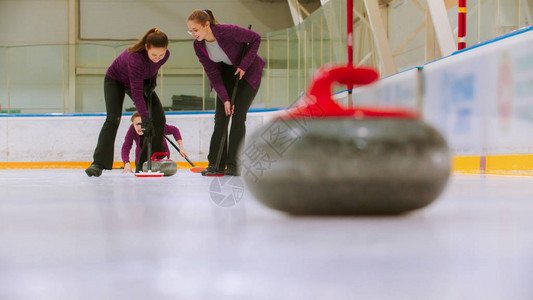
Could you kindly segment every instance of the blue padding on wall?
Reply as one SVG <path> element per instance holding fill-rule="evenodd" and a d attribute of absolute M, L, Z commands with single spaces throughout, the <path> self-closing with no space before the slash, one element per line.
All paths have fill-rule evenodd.
<path fill-rule="evenodd" d="M 428 65 L 438 61 L 443 60 L 449 57 L 469 51 L 474 49 L 494 43 L 508 38 L 528 32 L 533 30 L 533 26 L 529 26 L 531 27 L 526 27 L 506 34 L 492 39 L 475 45 L 461 50 L 456 51 L 450 55 L 427 63 L 424 65 Z"/>
<path fill-rule="evenodd" d="M 533 26 L 529 26 L 529 27 L 522 28 L 511 32 L 506 34 L 481 43 L 475 45 L 455 52 L 452 55 L 460 54 L 461 53 L 477 48 L 508 38 L 531 31 L 533 30 Z"/>
<path fill-rule="evenodd" d="M 89 113 L 71 114 L 53 113 L 48 114 L 0 114 L 0 118 L 3 117 L 97 117 L 106 116 L 106 113 Z M 210 110 L 208 111 L 194 111 L 172 112 L 165 112 L 165 115 L 193 115 L 210 114 L 214 114 L 215 110 Z M 248 113 L 257 113 L 277 111 L 283 108 L 273 108 L 271 109 L 250 109 Z M 122 113 L 123 116 L 130 116 L 134 113 L 130 112 Z"/>

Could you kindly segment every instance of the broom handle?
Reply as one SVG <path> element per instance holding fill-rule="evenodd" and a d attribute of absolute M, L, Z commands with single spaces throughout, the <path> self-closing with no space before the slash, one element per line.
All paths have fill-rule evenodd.
<path fill-rule="evenodd" d="M 180 154 L 181 156 L 181 152 L 180 150 L 168 137 L 164 135 L 164 137 Z M 195 165 L 189 160 L 187 156 L 183 157 L 186 159 L 189 164 L 193 167 L 195 167 Z"/>

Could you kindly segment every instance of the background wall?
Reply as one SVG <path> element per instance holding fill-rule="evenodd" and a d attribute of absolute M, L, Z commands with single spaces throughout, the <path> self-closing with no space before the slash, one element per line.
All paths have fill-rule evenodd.
<path fill-rule="evenodd" d="M 68 0 L 44 0 L 40 1 L 32 0 L 0 0 L 0 33 L 0 45 L 64 44 L 68 42 Z"/>
<path fill-rule="evenodd" d="M 232 0 L 193 1 L 171 0 L 160 1 L 150 0 L 0 0 L 0 69 L 0 106 L 27 114 L 56 112 L 75 113 L 93 113 L 105 111 L 102 88 L 105 71 L 114 58 L 150 27 L 155 25 L 165 30 L 173 40 L 169 46 L 172 57 L 162 69 L 157 91 L 165 106 L 171 107 L 174 95 L 188 95 L 204 97 L 213 102 L 204 73 L 191 48 L 192 38 L 187 35 L 184 20 L 193 8 L 212 8 L 220 21 L 245 26 L 251 23 L 264 39 L 258 53 L 269 62 L 264 72 L 262 86 L 254 103 L 254 107 L 283 107 L 291 104 L 305 88 L 313 72 L 324 63 L 346 61 L 345 44 L 345 0 L 331 0 L 297 27 L 292 27 L 292 20 L 286 1 Z M 419 26 L 424 25 L 425 0 L 394 0 L 381 7 L 396 65 L 400 71 L 423 64 L 425 28 L 417 33 L 403 50 L 399 50 Z M 493 36 L 525 26 L 531 21 L 531 0 L 479 0 L 469 1 L 467 46 L 472 46 Z M 354 28 L 365 28 L 356 32 L 355 59 L 361 59 L 370 51 L 375 50 L 366 63 L 379 67 L 379 57 L 374 48 L 371 31 L 359 22 Z M 79 36 L 74 45 L 69 45 L 69 7 L 79 2 Z M 447 12 L 453 28 L 458 23 L 455 6 Z M 355 7 L 364 12 L 363 1 L 356 1 Z M 124 109 L 133 107 L 131 100 L 125 100 Z M 70 31 L 78 32 L 70 26 Z M 34 45 L 24 47 L 14 45 Z M 360 43 L 358 36 L 364 38 Z"/>
<path fill-rule="evenodd" d="M 293 26 L 287 3 L 277 1 L 273 2 L 253 0 L 198 1 L 194 0 L 123 0 L 119 1 L 103 0 L 79 0 L 80 26 L 80 39 L 102 40 L 107 39 L 120 40 L 137 39 L 150 27 L 157 26 L 166 31 L 170 38 L 176 40 L 184 39 L 191 40 L 187 32 L 185 21 L 191 11 L 198 8 L 208 8 L 213 10 L 216 18 L 223 23 L 237 24 L 244 27 L 251 23 L 256 31 L 264 36 L 267 32 L 287 28 Z M 0 0 L 0 37 L 0 45 L 64 44 L 68 42 L 68 0 Z"/>
<path fill-rule="evenodd" d="M 146 32 L 148 28 L 156 26 L 165 31 L 172 41 L 169 46 L 172 57 L 160 73 L 167 75 L 158 82 L 158 92 L 165 106 L 172 106 L 172 95 L 186 95 L 215 97 L 214 93 L 210 94 L 206 78 L 192 48 L 192 37 L 186 33 L 187 29 L 185 21 L 191 11 L 197 8 L 211 8 L 220 22 L 236 24 L 245 27 L 249 24 L 253 24 L 253 30 L 265 36 L 269 31 L 292 27 L 292 20 L 287 3 L 282 1 L 235 0 L 215 1 L 187 1 L 177 0 L 161 1 L 139 0 L 108 1 L 102 0 L 79 0 L 79 36 L 75 46 L 68 47 L 68 7 L 77 1 L 61 0 L 0 0 L 0 86 L 0 106 L 6 110 L 10 98 L 9 107 L 26 114 L 37 113 L 57 112 L 76 113 L 105 112 L 103 97 L 103 78 L 106 70 L 116 56 Z M 69 77 L 69 60 L 73 56 L 75 61 L 75 77 Z M 69 84 L 75 81 L 75 100 L 69 100 Z M 126 100 L 124 108 L 134 107 L 130 100 Z M 260 93 L 256 102 L 262 102 Z"/>
<path fill-rule="evenodd" d="M 81 40 L 90 39 L 137 39 L 139 34 L 156 25 L 169 34 L 169 38 L 190 40 L 190 36 L 187 34 L 186 19 L 194 9 L 208 9 L 212 10 L 217 20 L 221 23 L 235 24 L 244 27 L 251 23 L 255 31 L 264 36 L 268 32 L 293 26 L 287 2 L 277 1 L 273 2 L 252 0 L 199 1 L 195 0 L 165 1 L 146 0 L 142 1 L 136 0 L 117 1 L 103 0 L 80 0 L 80 36 Z"/>

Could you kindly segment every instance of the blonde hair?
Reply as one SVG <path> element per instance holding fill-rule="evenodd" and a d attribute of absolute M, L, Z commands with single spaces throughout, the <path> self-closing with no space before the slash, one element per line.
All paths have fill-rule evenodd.
<path fill-rule="evenodd" d="M 132 114 L 131 118 L 131 122 L 134 122 L 134 120 L 136 117 L 140 117 L 140 115 L 138 111 L 136 111 Z"/>

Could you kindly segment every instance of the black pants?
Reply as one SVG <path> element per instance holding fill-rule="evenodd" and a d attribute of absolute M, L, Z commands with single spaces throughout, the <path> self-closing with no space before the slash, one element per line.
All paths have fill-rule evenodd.
<path fill-rule="evenodd" d="M 229 148 L 226 141 L 224 146 L 220 164 L 220 168 L 225 168 L 226 165 L 229 166 L 237 167 L 237 158 L 238 148 L 245 136 L 246 130 L 245 124 L 247 113 L 257 93 L 259 86 L 255 89 L 247 82 L 244 79 L 239 81 L 234 105 L 235 105 L 234 113 L 231 120 L 231 127 L 229 133 Z M 214 131 L 211 138 L 208 157 L 209 165 L 216 166 L 216 162 L 222 136 L 225 130 L 226 115 L 223 102 L 217 95 L 216 104 L 215 120 Z M 223 81 L 229 96 L 231 97 L 236 79 L 234 73 L 235 71 L 232 66 L 224 65 L 222 71 L 222 75 Z"/>
<path fill-rule="evenodd" d="M 98 165 L 105 169 L 112 170 L 114 155 L 114 146 L 116 135 L 121 119 L 124 99 L 126 94 L 131 97 L 131 91 L 121 83 L 107 76 L 104 81 L 104 92 L 107 115 L 99 136 L 97 145 L 93 157 L 93 163 Z M 152 141 L 152 146 L 153 152 L 164 152 L 163 143 L 164 128 L 166 120 L 162 104 L 155 92 L 152 95 L 152 103 L 150 113 L 154 127 L 155 132 Z M 142 152 L 136 165 L 137 170 L 142 170 L 142 165 L 147 159 L 147 143 L 143 142 Z"/>

